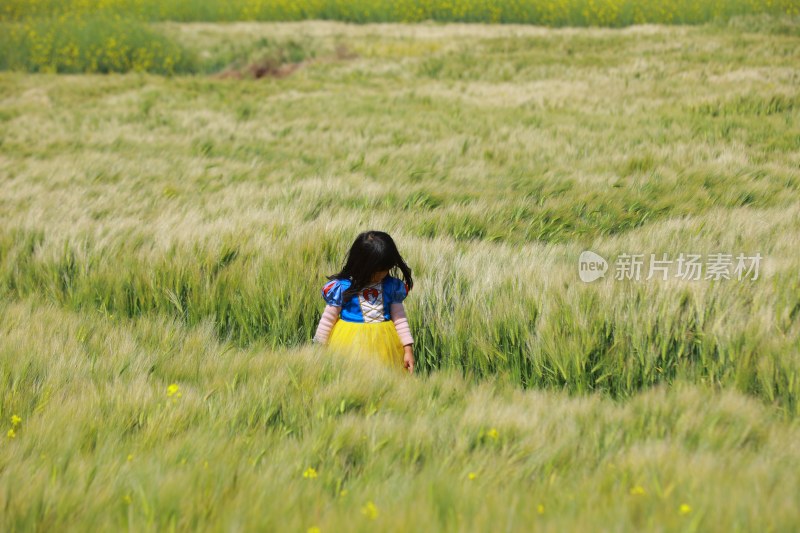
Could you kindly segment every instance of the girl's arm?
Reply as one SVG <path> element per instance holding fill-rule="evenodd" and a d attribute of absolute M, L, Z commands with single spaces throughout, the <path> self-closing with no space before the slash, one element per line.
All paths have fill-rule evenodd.
<path fill-rule="evenodd" d="M 326 305 L 314 336 L 313 341 L 322 344 L 327 344 L 332 327 L 339 318 L 341 307 L 339 306 Z"/>
<path fill-rule="evenodd" d="M 403 345 L 409 345 L 414 343 L 413 338 L 411 334 L 408 322 L 402 302 L 393 302 L 390 307 L 390 315 Z"/>

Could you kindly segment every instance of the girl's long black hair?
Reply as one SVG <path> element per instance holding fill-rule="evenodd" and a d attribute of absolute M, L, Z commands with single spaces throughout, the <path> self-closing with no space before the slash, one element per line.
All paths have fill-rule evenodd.
<path fill-rule="evenodd" d="M 402 272 L 402 278 L 410 291 L 413 286 L 412 272 L 403 259 L 390 235 L 381 231 L 371 230 L 359 233 L 349 250 L 344 265 L 340 272 L 326 277 L 330 280 L 337 279 L 351 279 L 351 286 L 343 292 L 343 300 L 347 301 L 363 288 L 371 283 L 371 278 L 376 272 L 387 270 L 392 271 L 395 267 Z"/>

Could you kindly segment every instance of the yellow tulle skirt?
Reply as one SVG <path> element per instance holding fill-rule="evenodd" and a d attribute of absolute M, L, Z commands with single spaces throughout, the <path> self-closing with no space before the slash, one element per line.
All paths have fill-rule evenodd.
<path fill-rule="evenodd" d="M 393 322 L 389 320 L 373 323 L 358 323 L 339 319 L 334 324 L 329 337 L 328 346 L 337 355 L 380 361 L 390 367 L 406 372 L 404 365 L 404 349 Z"/>

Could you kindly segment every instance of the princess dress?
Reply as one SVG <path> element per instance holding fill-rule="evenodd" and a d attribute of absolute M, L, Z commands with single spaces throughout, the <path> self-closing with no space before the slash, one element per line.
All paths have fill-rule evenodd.
<path fill-rule="evenodd" d="M 337 279 L 326 282 L 321 291 L 323 298 L 328 305 L 342 308 L 338 319 L 331 316 L 333 308 L 327 306 L 315 338 L 318 342 L 325 343 L 336 353 L 381 361 L 391 367 L 404 370 L 404 344 L 413 344 L 402 304 L 408 293 L 407 285 L 400 279 L 388 275 L 380 281 L 363 288 L 355 295 L 344 301 L 343 292 L 352 285 L 349 279 Z M 328 333 L 326 327 L 332 320 L 333 324 Z"/>

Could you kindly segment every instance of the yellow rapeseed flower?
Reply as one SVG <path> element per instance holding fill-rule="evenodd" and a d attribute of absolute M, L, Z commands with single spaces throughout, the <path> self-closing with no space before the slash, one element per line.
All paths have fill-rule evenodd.
<path fill-rule="evenodd" d="M 320 528 L 316 526 L 312 526 L 308 528 L 307 533 L 320 533 Z"/>
<path fill-rule="evenodd" d="M 679 510 L 680 514 L 685 515 L 685 514 L 689 514 L 692 510 L 690 505 L 684 503 L 680 505 Z"/>
<path fill-rule="evenodd" d="M 10 429 L 9 429 L 7 434 L 9 438 L 14 438 L 16 437 L 16 433 L 14 429 L 12 428 Z"/>
<path fill-rule="evenodd" d="M 633 495 L 644 495 L 645 491 L 643 487 L 638 485 L 633 487 L 630 490 L 630 494 Z"/>
<path fill-rule="evenodd" d="M 127 457 L 127 461 L 129 462 L 133 460 L 133 454 L 129 454 Z"/>
<path fill-rule="evenodd" d="M 303 476 L 303 477 L 308 478 L 315 478 L 317 477 L 317 473 L 316 471 L 313 467 L 309 467 L 304 471 Z"/>
<path fill-rule="evenodd" d="M 491 428 L 487 434 L 490 437 L 496 440 L 497 439 L 499 435 L 497 430 L 495 428 Z"/>
<path fill-rule="evenodd" d="M 13 415 L 12 414 L 11 419 L 12 426 L 16 426 L 20 424 L 22 420 L 19 416 L 15 415 Z"/>
<path fill-rule="evenodd" d="M 474 472 L 470 472 L 468 475 L 468 478 L 471 480 L 475 479 L 477 476 L 478 475 Z"/>
<path fill-rule="evenodd" d="M 372 501 L 368 501 L 366 505 L 362 507 L 361 511 L 364 515 L 373 520 L 377 518 L 378 514 L 378 509 Z"/>
<path fill-rule="evenodd" d="M 167 394 L 168 396 L 172 396 L 178 392 L 179 388 L 178 384 L 173 383 L 168 386 L 167 390 Z"/>
<path fill-rule="evenodd" d="M 537 504 L 537 511 L 539 515 L 544 514 L 545 510 L 545 508 L 543 504 L 539 504 L 538 506 Z"/>
<path fill-rule="evenodd" d="M 347 495 L 348 491 L 348 489 L 342 489 L 340 492 L 340 497 L 343 497 Z"/>

